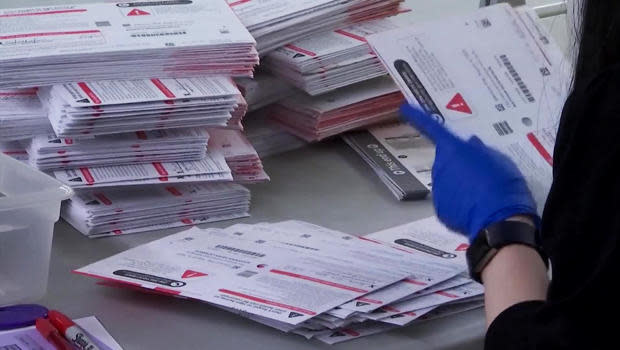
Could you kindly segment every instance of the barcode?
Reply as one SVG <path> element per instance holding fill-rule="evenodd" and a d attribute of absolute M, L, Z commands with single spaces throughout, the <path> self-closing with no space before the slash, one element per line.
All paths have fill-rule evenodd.
<path fill-rule="evenodd" d="M 513 133 L 514 132 L 512 128 L 510 126 L 507 121 L 502 121 L 500 122 L 492 124 L 494 128 L 499 135 L 502 136 L 508 135 Z"/>
<path fill-rule="evenodd" d="M 265 254 L 253 252 L 252 251 L 244 250 L 232 247 L 221 245 L 217 245 L 216 248 L 222 249 L 247 255 L 258 257 L 265 257 Z"/>
<path fill-rule="evenodd" d="M 111 25 L 112 24 L 108 21 L 102 21 L 98 22 L 95 22 L 95 25 L 98 27 L 110 27 Z"/>
<path fill-rule="evenodd" d="M 1 345 L 0 350 L 22 350 L 22 349 L 19 345 L 15 344 L 7 344 L 9 345 L 2 346 Z"/>
<path fill-rule="evenodd" d="M 236 275 L 247 278 L 251 277 L 259 273 L 251 271 L 250 271 L 244 271 Z"/>
<path fill-rule="evenodd" d="M 532 103 L 535 102 L 535 98 L 533 96 L 531 92 L 523 81 L 518 73 L 506 55 L 500 55 L 500 58 L 504 64 L 522 92 L 525 96 L 528 101 Z"/>
<path fill-rule="evenodd" d="M 185 35 L 188 33 L 185 31 L 176 31 L 174 32 L 169 32 L 149 33 L 139 33 L 133 34 L 130 36 L 134 38 L 141 37 L 153 37 L 172 36 Z"/>

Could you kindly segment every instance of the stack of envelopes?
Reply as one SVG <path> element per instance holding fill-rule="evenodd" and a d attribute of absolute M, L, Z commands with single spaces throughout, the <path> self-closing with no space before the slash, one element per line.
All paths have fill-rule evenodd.
<path fill-rule="evenodd" d="M 71 83 L 40 89 L 39 94 L 49 111 L 49 118 L 58 137 L 82 137 L 86 135 L 96 135 L 159 129 L 207 126 L 212 127 L 231 127 L 240 128 L 240 122 L 248 107 L 238 89 L 231 79 L 226 77 L 204 77 L 200 78 L 117 80 Z"/>
<path fill-rule="evenodd" d="M 404 0 L 326 0 L 304 1 L 278 0 L 227 0 L 232 8 L 257 41 L 257 47 L 261 55 L 306 36 L 343 27 L 349 24 L 393 15 L 398 13 L 400 4 Z"/>
<path fill-rule="evenodd" d="M 9 90 L 0 90 L 0 141 L 6 141 L 26 139 L 41 134 L 47 134 L 52 131 L 51 126 L 47 118 L 47 112 L 40 102 L 37 93 L 37 89 L 13 89 Z"/>
<path fill-rule="evenodd" d="M 72 169 L 57 170 L 52 173 L 54 177 L 75 189 L 82 189 L 108 187 L 117 187 L 141 185 L 181 183 L 232 181 L 233 177 L 222 153 L 216 149 L 209 149 L 203 159 L 192 161 L 180 161 L 158 162 L 102 166 L 83 167 Z"/>
<path fill-rule="evenodd" d="M 226 162 L 230 168 L 235 182 L 242 183 L 255 183 L 268 181 L 269 177 L 264 171 L 262 162 L 257 152 L 247 138 L 242 132 L 236 130 L 218 129 L 212 129 L 208 131 L 211 136 L 209 143 L 210 147 L 218 150 L 224 155 Z"/>
<path fill-rule="evenodd" d="M 357 24 L 330 32 L 318 34 L 289 44 L 274 51 L 265 57 L 263 65 L 272 73 L 306 92 L 311 95 L 317 95 L 359 82 L 388 74 L 381 62 L 371 50 L 366 41 L 366 36 L 396 28 L 395 22 L 388 18 L 384 18 Z"/>
<path fill-rule="evenodd" d="M 206 156 L 207 144 L 210 135 L 204 129 L 175 129 L 173 130 L 162 130 L 98 136 L 78 139 L 64 138 L 58 138 L 54 136 L 37 136 L 30 141 L 27 148 L 31 164 L 38 169 L 50 171 L 73 168 L 106 166 L 139 163 L 201 160 Z"/>
<path fill-rule="evenodd" d="M 253 79 L 247 78 L 240 78 L 235 80 L 247 103 L 248 107 L 248 111 L 255 111 L 291 95 L 296 91 L 292 86 L 283 80 L 276 77 L 266 72 L 262 71 L 256 74 Z"/>
<path fill-rule="evenodd" d="M 214 184 L 191 184 L 147 187 L 131 189 L 109 189 L 97 191 L 81 192 L 62 205 L 62 217 L 83 234 L 92 237 L 101 237 L 135 233 L 181 226 L 200 224 L 249 216 L 250 192 L 242 186 L 234 183 L 216 183 Z"/>
<path fill-rule="evenodd" d="M 254 113 L 246 118 L 245 130 L 247 137 L 261 158 L 279 154 L 303 147 L 307 142 L 288 132 L 285 129 L 268 119 L 266 114 L 259 111 Z"/>
<path fill-rule="evenodd" d="M 0 153 L 4 154 L 18 160 L 22 161 L 27 162 L 29 158 L 27 151 L 19 141 L 0 141 Z"/>
<path fill-rule="evenodd" d="M 326 94 L 314 97 L 301 93 L 279 102 L 270 109 L 269 114 L 276 122 L 290 132 L 308 141 L 317 141 L 354 129 L 380 122 L 397 119 L 399 107 L 405 100 L 397 87 L 389 77 L 380 77 L 348 87 L 336 90 Z"/>
<path fill-rule="evenodd" d="M 430 193 L 432 184 L 432 169 L 435 157 L 435 148 L 434 144 L 413 127 L 406 123 L 387 123 L 371 127 L 366 130 L 353 131 L 342 135 L 343 140 L 365 161 L 394 195 L 400 200 L 416 200 L 425 198 Z"/>
<path fill-rule="evenodd" d="M 73 81 L 92 81 L 114 79 L 185 77 L 211 74 L 235 76 L 251 76 L 258 59 L 254 39 L 225 1 L 194 0 L 190 1 L 126 2 L 123 7 L 114 3 L 102 3 L 0 10 L 3 25 L 0 37 L 0 88 L 44 86 Z"/>
<path fill-rule="evenodd" d="M 137 247 L 82 268 L 74 272 L 102 279 L 113 285 L 202 301 L 285 332 L 297 334 L 332 344 L 373 334 L 416 323 L 425 318 L 444 316 L 482 306 L 483 287 L 466 276 L 465 251 L 468 245 L 465 237 L 449 231 L 433 217 L 360 237 L 299 221 L 288 221 L 276 223 L 239 224 L 223 229 L 192 229 Z"/>

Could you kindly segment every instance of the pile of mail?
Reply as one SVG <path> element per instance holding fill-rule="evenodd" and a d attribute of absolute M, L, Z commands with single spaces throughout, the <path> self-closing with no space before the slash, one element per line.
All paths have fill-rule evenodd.
<path fill-rule="evenodd" d="M 27 149 L 32 165 L 41 170 L 52 171 L 72 168 L 105 166 L 155 162 L 190 161 L 200 160 L 206 157 L 207 145 L 210 136 L 205 129 L 175 129 L 107 135 L 76 139 L 42 135 L 34 137 L 28 144 Z"/>
<path fill-rule="evenodd" d="M 261 56 L 277 48 L 306 36 L 339 28 L 352 23 L 390 16 L 398 13 L 400 4 L 404 0 L 326 0 L 304 1 L 278 0 L 226 0 L 256 40 L 258 49 Z"/>
<path fill-rule="evenodd" d="M 316 35 L 291 43 L 272 52 L 264 59 L 262 66 L 277 76 L 287 81 L 311 95 L 318 95 L 339 88 L 387 74 L 381 62 L 372 52 L 366 41 L 366 37 L 373 34 L 396 28 L 398 27 L 391 19 L 385 18 L 356 24 L 346 28 Z"/>
<path fill-rule="evenodd" d="M 20 142 L 16 141 L 0 141 L 0 153 L 4 154 L 11 157 L 21 161 L 27 162 L 29 158 L 28 154 L 25 148 Z"/>
<path fill-rule="evenodd" d="M 235 76 L 251 76 L 258 59 L 254 39 L 225 1 L 194 0 L 190 1 L 162 1 L 146 2 L 81 4 L 0 10 L 0 88 L 44 86 L 63 83 L 69 81 L 93 81 L 115 79 L 153 78 L 198 76 L 212 74 Z"/>
<path fill-rule="evenodd" d="M 283 80 L 263 71 L 261 71 L 256 73 L 253 78 L 238 78 L 234 80 L 246 101 L 248 106 L 248 111 L 254 111 L 262 108 L 294 94 L 295 90 L 292 86 Z"/>
<path fill-rule="evenodd" d="M 253 146 L 242 132 L 236 130 L 216 129 L 209 130 L 211 137 L 210 146 L 221 151 L 225 158 L 226 162 L 230 169 L 235 182 L 248 184 L 268 181 L 269 177 L 264 171 L 261 159 Z"/>
<path fill-rule="evenodd" d="M 287 130 L 307 141 L 317 141 L 354 129 L 380 122 L 398 119 L 398 110 L 404 99 L 398 88 L 389 77 L 380 77 L 322 95 L 313 97 L 304 93 L 300 93 L 277 103 L 269 112 L 270 117 Z"/>
<path fill-rule="evenodd" d="M 51 126 L 47 118 L 47 113 L 38 98 L 36 89 L 12 89 L 10 90 L 0 90 L 0 140 L 5 141 L 26 139 L 39 134 L 45 134 L 51 132 Z"/>
<path fill-rule="evenodd" d="M 79 193 L 70 200 L 63 204 L 61 212 L 62 217 L 82 233 L 92 238 L 129 234 L 189 225 L 194 225 L 249 216 L 250 192 L 242 186 L 231 183 L 215 183 L 213 184 L 192 184 L 144 187 L 139 188 L 105 189 Z"/>
<path fill-rule="evenodd" d="M 303 147 L 307 142 L 287 132 L 281 127 L 268 119 L 265 113 L 256 112 L 246 118 L 245 129 L 247 137 L 256 150 L 259 156 L 262 158 L 283 153 Z"/>
<path fill-rule="evenodd" d="M 473 310 L 482 308 L 484 304 L 482 297 L 477 296 L 469 298 L 458 299 L 439 305 L 412 312 L 399 313 L 378 322 L 364 322 L 358 323 L 332 330 L 304 331 L 293 331 L 297 334 L 302 335 L 309 339 L 314 338 L 331 345 L 364 337 L 386 332 L 407 326 L 414 326 L 425 321 L 451 316 Z M 466 292 L 469 288 L 460 288 Z M 475 294 L 479 291 L 474 290 Z"/>
<path fill-rule="evenodd" d="M 424 198 L 429 194 L 432 184 L 431 174 L 435 153 L 435 146 L 410 125 L 402 123 L 390 123 L 372 127 L 367 130 L 355 131 L 345 134 L 342 137 L 347 144 L 352 147 L 373 170 L 399 200 L 412 200 Z"/>
<path fill-rule="evenodd" d="M 247 216 L 250 192 L 237 183 L 255 183 L 269 180 L 257 152 L 240 131 L 248 106 L 233 78 L 247 82 L 259 61 L 255 40 L 225 0 L 193 0 L 120 3 L 106 2 L 78 5 L 64 5 L 0 10 L 0 134 L 0 149 L 50 174 L 77 191 L 79 196 L 65 204 L 62 215 L 83 234 L 100 236 L 143 231 Z M 270 103 L 291 93 L 289 85 L 281 81 L 279 87 L 266 96 L 257 94 L 256 87 L 244 89 L 256 98 L 252 103 Z M 276 87 L 273 78 L 262 84 Z M 92 198 L 100 198 L 99 207 Z M 21 140 L 20 145 L 8 141 Z"/>
<path fill-rule="evenodd" d="M 205 158 L 195 161 L 178 161 L 141 163 L 122 165 L 98 166 L 74 168 L 53 171 L 54 177 L 75 189 L 82 189 L 106 187 L 144 185 L 199 182 L 233 181 L 233 177 L 221 150 L 215 149 L 209 149 L 206 154 Z"/>
<path fill-rule="evenodd" d="M 254 225 L 238 224 L 225 229 L 191 229 L 124 252 L 79 269 L 74 272 L 145 290 L 205 302 L 275 328 L 332 344 L 418 322 L 424 316 L 460 312 L 482 306 L 483 287 L 465 276 L 464 252 L 468 246 L 464 237 L 449 231 L 433 217 L 361 237 L 354 236 L 303 222 L 289 221 L 272 224 L 263 223 Z"/>
<path fill-rule="evenodd" d="M 203 77 L 201 78 L 164 79 L 112 80 L 93 82 L 68 83 L 39 89 L 39 95 L 49 111 L 49 118 L 58 137 L 78 137 L 86 135 L 96 135 L 169 128 L 192 127 L 223 127 L 228 126 L 240 128 L 240 122 L 248 107 L 238 89 L 231 79 L 226 77 Z"/>
<path fill-rule="evenodd" d="M 240 131 L 220 129 L 178 129 L 108 135 L 78 139 L 47 137 L 38 137 L 32 140 L 28 148 L 32 155 L 31 164 L 49 171 L 58 179 L 78 190 L 77 196 L 67 201 L 63 206 L 62 217 L 88 237 L 103 237 L 157 230 L 185 225 L 194 225 L 248 216 L 250 201 L 250 191 L 236 183 L 255 183 L 269 180 L 258 155 Z"/>

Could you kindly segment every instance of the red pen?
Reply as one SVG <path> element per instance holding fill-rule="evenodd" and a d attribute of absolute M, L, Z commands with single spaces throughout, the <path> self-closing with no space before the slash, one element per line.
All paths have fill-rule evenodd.
<path fill-rule="evenodd" d="M 59 330 L 61 334 L 78 348 L 82 350 L 100 350 L 95 343 L 91 340 L 83 329 L 77 325 L 68 317 L 56 310 L 50 310 L 48 313 L 48 318 L 53 325 Z"/>
<path fill-rule="evenodd" d="M 47 319 L 42 318 L 38 318 L 35 322 L 36 329 L 47 341 L 54 345 L 57 350 L 75 350 L 75 346 L 74 348 Z"/>

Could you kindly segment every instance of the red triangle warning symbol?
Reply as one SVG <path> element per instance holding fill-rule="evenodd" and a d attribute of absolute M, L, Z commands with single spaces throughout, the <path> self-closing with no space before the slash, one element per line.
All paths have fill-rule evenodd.
<path fill-rule="evenodd" d="M 184 279 L 200 277 L 207 276 L 207 274 L 191 270 L 187 270 L 183 273 L 182 278 Z"/>
<path fill-rule="evenodd" d="M 127 16 L 137 16 L 150 15 L 150 13 L 142 10 L 136 9 L 134 9 L 128 13 Z"/>
<path fill-rule="evenodd" d="M 471 114 L 472 114 L 472 111 L 460 93 L 457 93 L 447 105 L 446 108 L 452 110 L 464 113 Z"/>
<path fill-rule="evenodd" d="M 469 247 L 469 245 L 465 243 L 464 243 L 460 245 L 454 250 L 457 251 L 466 251 Z"/>

